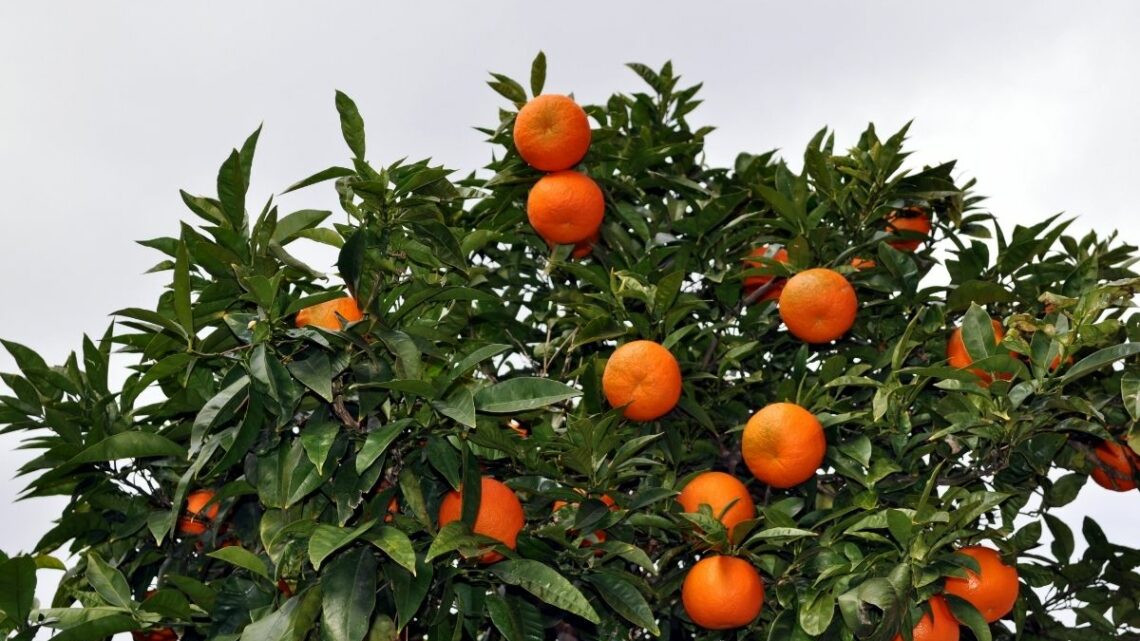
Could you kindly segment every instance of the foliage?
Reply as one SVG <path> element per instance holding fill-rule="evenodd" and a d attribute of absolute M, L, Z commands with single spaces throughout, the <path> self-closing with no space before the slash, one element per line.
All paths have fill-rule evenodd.
<path fill-rule="evenodd" d="M 1049 512 L 1076 500 L 1092 468 L 1091 445 L 1130 434 L 1140 413 L 1140 324 L 1126 310 L 1140 282 L 1131 270 L 1135 251 L 1109 237 L 1066 235 L 1069 219 L 1003 230 L 949 164 L 907 171 L 903 130 L 883 140 L 872 126 L 843 154 L 825 129 L 808 144 L 800 173 L 774 155 L 743 153 L 727 169 L 703 162 L 706 128 L 690 124 L 700 84 L 683 88 L 669 63 L 659 70 L 631 64 L 649 89 L 585 107 L 596 127 L 583 169 L 603 187 L 608 205 L 601 240 L 587 260 L 571 259 L 569 245 L 550 249 L 525 223 L 525 194 L 540 174 L 519 159 L 509 140 L 514 112 L 528 97 L 522 85 L 500 74 L 489 84 L 510 103 L 484 132 L 497 151 L 487 170 L 461 178 L 428 162 L 368 163 L 362 117 L 347 95 L 335 96 L 351 164 L 322 170 L 285 191 L 332 180 L 344 217 L 310 209 L 282 214 L 274 197 L 253 217 L 245 207 L 258 131 L 224 160 L 214 198 L 182 194 L 199 223 L 142 243 L 165 255 L 154 269 L 171 277 L 154 309 L 120 309 L 117 323 L 56 368 L 26 347 L 5 342 L 21 372 L 2 376 L 12 395 L 0 397 L 0 425 L 23 434 L 36 455 L 19 473 L 31 476 L 25 497 L 68 496 L 68 506 L 32 552 L 0 563 L 0 628 L 26 640 L 41 626 L 56 629 L 60 640 L 99 639 L 127 629 L 173 626 L 187 639 L 371 641 L 428 635 L 431 639 L 687 638 L 695 632 L 678 599 L 685 570 L 714 546 L 749 559 L 760 569 L 769 590 L 760 618 L 743 636 L 759 639 L 888 639 L 911 626 L 944 577 L 962 571 L 951 552 L 958 546 L 984 541 L 1016 559 L 1025 584 L 1010 627 L 980 623 L 961 602 L 955 609 L 979 639 L 1099 639 L 1137 635 L 1140 551 L 1109 542 L 1091 519 L 1080 527 L 1088 548 L 1079 556 L 1072 527 Z M 830 443 L 823 471 L 800 487 L 779 491 L 753 482 L 739 458 L 739 431 L 753 411 L 781 399 L 802 404 L 822 419 Z M 836 268 L 855 284 L 861 307 L 853 331 L 832 344 L 806 346 L 782 329 L 774 302 L 743 301 L 741 279 L 762 273 L 784 276 L 815 265 Z M 624 421 L 599 391 L 602 368 L 616 344 L 640 338 L 660 341 L 680 360 L 685 380 L 679 409 L 650 424 Z M 515 552 L 495 545 L 508 560 L 482 565 L 474 557 L 495 542 L 470 533 L 474 510 L 442 530 L 434 519 L 443 494 L 484 474 L 506 481 L 522 497 L 528 521 Z M 735 546 L 707 513 L 683 515 L 674 498 L 688 478 L 711 468 L 748 480 L 759 511 Z M 339 331 L 293 327 L 298 309 L 343 295 L 341 279 L 368 317 Z M 891 211 L 913 204 L 933 213 L 934 237 L 913 254 L 892 248 L 885 229 Z M 201 537 L 177 535 L 174 526 L 187 493 L 204 486 L 216 490 L 221 514 Z M 1012 375 L 985 388 L 972 373 L 945 365 L 945 339 L 960 322 L 976 366 Z M 51 604 L 32 603 L 36 567 L 51 567 L 53 551 L 76 556 Z M 339 278 L 329 278 L 289 253 L 301 241 L 336 247 Z M 744 269 L 741 260 L 760 243 L 786 245 L 791 262 Z M 136 359 L 121 387 L 110 384 L 115 349 Z M 543 91 L 546 58 L 539 56 L 531 76 L 532 95 Z M 1007 326 L 1005 341 L 995 348 L 987 313 Z M 584 538 L 604 529 L 606 540 L 582 548 Z M 855 270 L 854 257 L 874 259 L 876 268 Z M 1046 366 L 1056 355 L 1076 361 L 1053 370 Z M 556 499 L 574 505 L 552 516 Z"/>

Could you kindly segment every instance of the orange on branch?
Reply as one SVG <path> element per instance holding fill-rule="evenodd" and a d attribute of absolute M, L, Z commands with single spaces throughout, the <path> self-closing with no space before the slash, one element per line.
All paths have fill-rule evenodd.
<path fill-rule="evenodd" d="M 837 272 L 826 268 L 812 268 L 799 273 L 788 279 L 779 298 L 779 314 L 791 333 L 798 338 L 809 343 L 825 343 L 840 338 L 849 331 L 855 321 L 858 303 L 855 291 L 847 279 Z"/>
<path fill-rule="evenodd" d="M 764 599 L 764 586 L 759 574 L 752 564 L 741 558 L 717 555 L 700 559 L 686 574 L 682 587 L 682 603 L 687 614 L 696 625 L 709 630 L 724 630 L 742 627 L 749 624 L 759 615 Z"/>
<path fill-rule="evenodd" d="M 947 345 L 947 357 L 950 366 L 959 369 L 968 369 L 974 362 L 965 345 L 963 335 L 963 329 L 959 326 L 952 333 Z M 978 377 L 980 384 L 987 386 L 994 380 L 991 374 L 979 368 L 971 368 L 971 373 Z M 991 323 L 995 340 L 995 344 L 999 344 L 1004 338 L 1004 330 L 1002 324 L 997 319 L 991 319 Z M 998 379 L 1007 380 L 1012 376 L 1007 373 L 997 373 Z M 1011 356 L 1016 355 L 1011 351 Z"/>
<path fill-rule="evenodd" d="M 856 257 L 851 260 L 851 266 L 859 271 L 876 268 L 877 264 L 874 260 Z"/>
<path fill-rule="evenodd" d="M 742 522 L 756 517 L 755 504 L 746 486 L 737 478 L 727 473 L 716 471 L 708 471 L 697 475 L 685 485 L 678 497 L 678 501 L 686 512 L 694 513 L 699 511 L 701 505 L 708 505 L 711 509 L 713 516 L 719 519 L 731 536 L 736 525 Z"/>
<path fill-rule="evenodd" d="M 761 296 L 759 300 L 778 300 L 786 279 L 768 275 L 746 276 L 743 280 L 743 285 L 746 295 L 772 282 L 776 278 L 770 289 Z M 786 249 L 782 247 L 774 251 L 767 245 L 763 245 L 752 250 L 749 257 L 754 258 L 767 257 L 779 263 L 786 264 L 789 259 Z M 756 260 L 744 259 L 745 268 L 760 268 L 766 266 L 763 262 Z"/>
<path fill-rule="evenodd" d="M 941 596 L 934 596 L 928 602 L 929 611 L 925 612 L 919 621 L 912 630 L 912 641 L 958 641 L 960 636 L 960 624 L 953 615 L 945 598 Z M 904 636 L 900 634 L 895 636 L 893 641 L 903 641 Z"/>
<path fill-rule="evenodd" d="M 498 480 L 485 476 L 481 480 L 481 492 L 479 505 L 473 529 L 475 533 L 495 539 L 512 550 L 516 548 L 518 535 L 525 523 L 525 517 L 521 503 L 514 491 Z M 438 519 L 440 527 L 460 519 L 462 511 L 462 487 L 459 491 L 452 491 L 445 495 L 440 505 Z M 503 558 L 501 554 L 493 551 L 483 554 L 480 560 L 484 563 L 493 563 Z"/>
<path fill-rule="evenodd" d="M 597 233 L 604 217 L 605 201 L 603 193 L 594 180 L 584 174 L 572 171 L 560 171 L 545 176 L 538 180 L 529 192 L 527 203 L 528 220 L 539 236 L 549 243 L 558 244 L 577 244 L 586 241 Z"/>
<path fill-rule="evenodd" d="M 536 169 L 549 172 L 568 169 L 579 163 L 588 150 L 591 140 L 591 131 L 586 112 L 570 97 L 556 94 L 544 94 L 533 99 L 521 108 L 516 117 L 513 132 L 515 146 L 523 160 Z"/>
<path fill-rule="evenodd" d="M 1103 441 L 1093 449 L 1097 460 L 1093 462 L 1095 466 L 1091 473 L 1093 480 L 1103 488 L 1119 492 L 1126 492 L 1136 489 L 1136 465 L 1138 457 L 1127 445 L 1109 441 Z"/>
<path fill-rule="evenodd" d="M 596 530 L 592 536 L 585 537 L 581 544 L 581 547 L 589 547 L 595 543 L 601 544 L 607 540 L 607 536 L 604 530 Z M 614 500 L 608 495 L 602 495 L 599 500 L 612 511 L 616 511 L 618 508 Z M 556 514 L 570 503 L 563 500 L 556 500 L 552 505 L 552 514 Z M 575 490 L 580 494 L 585 495 L 585 491 L 579 488 Z"/>
<path fill-rule="evenodd" d="M 297 313 L 295 320 L 296 327 L 300 328 L 311 325 L 334 331 L 342 330 L 342 322 L 349 323 L 358 321 L 363 318 L 363 314 L 354 298 L 350 296 L 344 297 L 321 303 L 303 309 Z"/>
<path fill-rule="evenodd" d="M 749 419 L 743 432 L 741 448 L 743 460 L 755 477 L 770 486 L 783 489 L 793 487 L 811 478 L 820 467 L 826 454 L 827 444 L 821 423 L 811 412 L 796 404 L 782 402 L 768 405 L 757 412 Z"/>
<path fill-rule="evenodd" d="M 200 535 L 207 531 L 219 512 L 220 505 L 216 502 L 211 502 L 216 494 L 211 490 L 202 489 L 193 492 L 186 497 L 184 509 L 177 522 L 177 532 L 186 535 Z"/>
<path fill-rule="evenodd" d="M 945 592 L 964 599 L 976 608 L 987 622 L 992 623 L 1000 619 L 1012 611 L 1019 594 L 1019 576 L 1015 567 L 1005 564 L 996 550 L 980 546 L 962 548 L 957 553 L 970 557 L 978 563 L 980 570 L 979 574 L 966 568 L 967 578 L 949 577 L 945 585 Z"/>
<path fill-rule="evenodd" d="M 624 407 L 623 415 L 631 420 L 648 421 L 661 417 L 673 409 L 679 400 L 682 392 L 682 377 L 679 364 L 671 352 L 659 343 L 646 340 L 637 340 L 619 346 L 608 359 L 603 373 L 602 382 L 603 391 L 610 405 L 614 407 Z"/>
<path fill-rule="evenodd" d="M 900 232 L 914 232 L 928 238 L 932 228 L 931 221 L 926 211 L 919 207 L 908 207 L 892 212 L 887 218 L 887 232 L 893 234 Z M 925 240 L 909 238 L 907 239 L 891 241 L 889 244 L 896 249 L 907 252 L 915 252 Z"/>

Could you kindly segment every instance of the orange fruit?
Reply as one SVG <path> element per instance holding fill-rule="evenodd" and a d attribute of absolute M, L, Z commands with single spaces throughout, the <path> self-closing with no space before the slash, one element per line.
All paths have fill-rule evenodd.
<path fill-rule="evenodd" d="M 604 369 L 602 381 L 603 391 L 611 407 L 623 407 L 623 416 L 636 421 L 648 421 L 661 417 L 673 409 L 681 396 L 682 388 L 681 370 L 676 359 L 670 351 L 658 343 L 646 340 L 637 340 L 619 346 L 609 358 Z"/>
<path fill-rule="evenodd" d="M 1062 363 L 1060 355 L 1059 354 L 1051 360 L 1049 367 L 1050 371 L 1055 371 L 1060 367 Z M 1067 365 L 1070 365 L 1074 363 L 1074 358 L 1070 356 L 1065 359 L 1064 363 Z"/>
<path fill-rule="evenodd" d="M 497 540 L 510 549 L 516 549 L 517 537 L 525 522 L 522 506 L 516 494 L 503 483 L 490 477 L 484 476 L 481 481 L 481 490 L 480 503 L 473 528 L 474 532 Z M 462 506 L 462 490 L 449 492 L 444 498 L 440 505 L 438 518 L 440 527 L 460 519 Z M 493 551 L 483 554 L 480 560 L 484 563 L 493 563 L 503 558 L 501 554 Z"/>
<path fill-rule="evenodd" d="M 342 329 L 342 321 L 348 323 L 361 320 L 363 315 L 355 299 L 350 296 L 340 298 L 310 306 L 298 312 L 295 319 L 295 325 L 299 328 L 312 325 L 333 331 L 338 331 Z"/>
<path fill-rule="evenodd" d="M 960 636 L 960 625 L 953 615 L 946 599 L 940 596 L 934 596 L 928 601 L 929 611 L 924 614 L 912 630 L 912 641 L 958 641 Z M 900 634 L 895 636 L 894 641 L 903 641 L 903 636 Z"/>
<path fill-rule="evenodd" d="M 527 204 L 528 220 L 538 234 L 549 243 L 560 244 L 577 244 L 586 241 L 597 232 L 603 220 L 605 205 L 604 195 L 594 180 L 584 174 L 572 171 L 559 171 L 545 176 L 538 180 L 529 192 Z"/>
<path fill-rule="evenodd" d="M 586 112 L 570 97 L 556 94 L 545 94 L 536 97 L 522 107 L 516 117 L 513 132 L 515 146 L 523 160 L 536 169 L 549 172 L 567 169 L 579 163 L 588 150 L 591 140 L 591 131 Z"/>
<path fill-rule="evenodd" d="M 586 537 L 582 542 L 580 547 L 589 547 L 595 543 L 605 543 L 607 536 L 604 530 L 596 530 L 591 537 Z M 616 511 L 618 508 L 614 500 L 608 495 L 603 495 L 598 499 L 612 511 Z M 552 505 L 552 513 L 556 513 L 568 505 L 567 501 L 561 500 L 556 500 Z M 581 488 L 575 490 L 580 494 L 586 495 Z M 597 552 L 600 556 L 601 551 Z"/>
<path fill-rule="evenodd" d="M 959 597 L 967 601 L 979 611 L 987 622 L 992 623 L 1000 619 L 1012 611 L 1018 597 L 1019 589 L 1019 576 L 1015 567 L 1005 564 L 996 550 L 978 545 L 961 549 L 956 552 L 974 559 L 980 567 L 980 574 L 968 569 L 966 578 L 951 577 L 946 580 L 945 592 Z"/>
<path fill-rule="evenodd" d="M 863 270 L 876 268 L 877 264 L 874 260 L 861 258 L 862 257 L 854 257 L 850 264 L 857 270 Z"/>
<path fill-rule="evenodd" d="M 591 253 L 594 246 L 598 241 L 600 237 L 599 231 L 595 231 L 589 238 L 574 244 L 570 256 L 573 258 L 580 259 L 586 257 Z M 552 250 L 556 244 L 548 242 Z"/>
<path fill-rule="evenodd" d="M 132 641 L 177 641 L 178 637 L 177 633 L 172 628 L 162 628 L 147 631 L 137 630 L 131 631 Z"/>
<path fill-rule="evenodd" d="M 964 343 L 962 327 L 958 327 L 954 330 L 947 344 L 947 355 L 950 366 L 959 369 L 968 368 L 974 361 L 970 356 Z M 988 386 L 994 379 L 989 373 L 977 368 L 969 370 L 977 377 L 983 386 Z M 995 340 L 995 344 L 1000 343 L 1004 336 L 1004 330 L 1001 323 L 995 319 L 991 319 Z M 1007 380 L 1012 376 L 1007 373 L 998 373 L 998 379 Z M 1012 351 L 1010 355 L 1015 355 Z"/>
<path fill-rule="evenodd" d="M 749 258 L 767 257 L 780 263 L 787 263 L 789 259 L 787 251 L 782 247 L 772 252 L 768 245 L 763 245 L 752 250 Z M 746 294 L 750 294 L 757 289 L 766 285 L 773 280 L 774 276 L 766 275 L 756 275 L 743 278 L 743 286 Z M 776 282 L 765 294 L 761 296 L 760 300 L 778 300 L 786 279 L 778 278 Z M 765 266 L 763 262 L 745 259 L 745 268 L 760 268 Z"/>
<path fill-rule="evenodd" d="M 745 485 L 737 478 L 727 473 L 716 471 L 710 471 L 699 474 L 687 483 L 678 496 L 678 500 L 686 512 L 694 513 L 699 511 L 700 505 L 709 505 L 713 515 L 718 518 L 728 531 L 731 539 L 733 531 L 737 524 L 756 517 L 755 505 Z"/>
<path fill-rule="evenodd" d="M 858 303 L 854 289 L 844 276 L 833 270 L 824 268 L 813 268 L 801 272 L 788 279 L 779 298 L 779 314 L 791 333 L 798 338 L 809 343 L 825 343 L 840 338 L 851 328 L 855 320 Z"/>
<path fill-rule="evenodd" d="M 800 406 L 792 403 L 781 402 L 767 405 L 752 416 L 746 424 L 742 437 L 742 456 L 747 466 L 757 479 L 775 488 L 790 488 L 810 479 L 822 464 L 827 448 L 827 444 L 821 423 L 812 413 Z"/>
<path fill-rule="evenodd" d="M 1091 475 L 1094 481 L 1103 488 L 1119 492 L 1125 492 L 1133 490 L 1137 487 L 1135 479 L 1137 455 L 1126 445 L 1119 443 L 1107 441 L 1102 441 L 1094 450 L 1097 460 Z"/>
<path fill-rule="evenodd" d="M 206 531 L 219 512 L 219 503 L 211 503 L 215 495 L 213 491 L 204 489 L 195 491 L 187 496 L 183 513 L 178 517 L 177 528 L 178 533 L 186 535 L 201 535 Z"/>
<path fill-rule="evenodd" d="M 724 630 L 742 627 L 752 622 L 760 612 L 764 597 L 764 587 L 758 572 L 748 561 L 740 558 L 724 556 L 709 556 L 698 561 L 685 576 L 682 587 L 682 600 L 685 611 L 694 623 L 703 628 L 713 630 Z"/>
<path fill-rule="evenodd" d="M 887 232 L 893 234 L 900 232 L 914 232 L 928 237 L 932 228 L 930 219 L 925 210 L 919 207 L 908 207 L 892 212 L 887 218 Z M 921 239 L 892 240 L 889 244 L 896 249 L 908 252 L 915 252 L 924 240 Z"/>
<path fill-rule="evenodd" d="M 529 437 L 529 432 L 528 428 L 518 421 L 514 419 L 512 419 L 508 422 L 507 427 L 520 437 L 524 439 Z"/>

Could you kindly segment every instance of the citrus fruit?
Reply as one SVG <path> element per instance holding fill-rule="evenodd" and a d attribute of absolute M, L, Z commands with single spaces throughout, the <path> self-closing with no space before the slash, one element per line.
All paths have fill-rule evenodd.
<path fill-rule="evenodd" d="M 594 246 L 598 241 L 601 235 L 596 230 L 590 237 L 582 241 L 573 244 L 573 248 L 570 255 L 573 258 L 580 259 L 586 257 L 591 253 Z M 556 243 L 547 243 L 553 249 Z"/>
<path fill-rule="evenodd" d="M 687 513 L 698 512 L 701 505 L 708 505 L 714 517 L 719 519 L 731 536 L 736 525 L 743 521 L 755 518 L 756 512 L 754 503 L 745 485 L 737 478 L 727 473 L 716 471 L 708 471 L 697 475 L 684 486 L 677 499 Z"/>
<path fill-rule="evenodd" d="M 877 265 L 877 264 L 874 260 L 856 257 L 851 260 L 851 266 L 858 270 L 874 269 Z"/>
<path fill-rule="evenodd" d="M 596 530 L 592 536 L 585 537 L 581 543 L 581 547 L 588 547 L 596 543 L 600 544 L 606 541 L 607 536 L 604 530 Z M 608 495 L 603 495 L 598 499 L 612 511 L 616 511 L 618 508 L 614 500 Z M 566 506 L 570 504 L 563 500 L 556 500 L 552 505 L 552 513 L 555 514 Z M 585 491 L 579 488 L 575 490 L 580 494 L 585 495 Z"/>
<path fill-rule="evenodd" d="M 138 630 L 131 631 L 132 641 L 177 641 L 178 637 L 177 633 L 172 628 L 161 628 L 146 631 Z"/>
<path fill-rule="evenodd" d="M 942 596 L 934 596 L 928 602 L 929 611 L 925 612 L 912 631 L 912 641 L 958 641 L 960 634 L 960 625 L 953 615 L 948 604 Z M 900 634 L 895 636 L 894 641 L 903 641 L 903 636 Z"/>
<path fill-rule="evenodd" d="M 527 204 L 528 220 L 538 234 L 549 243 L 562 244 L 579 244 L 596 234 L 604 216 L 605 203 L 602 191 L 592 179 L 584 174 L 572 171 L 561 171 L 544 176 L 538 180 L 529 192 Z"/>
<path fill-rule="evenodd" d="M 497 540 L 510 549 L 516 549 L 517 537 L 525 522 L 522 506 L 516 494 L 503 483 L 490 477 L 484 476 L 481 481 L 481 491 L 479 505 L 473 529 L 474 532 Z M 462 507 L 462 487 L 460 491 L 450 491 L 443 499 L 440 506 L 438 519 L 440 527 L 460 519 Z M 503 558 L 501 554 L 491 551 L 482 555 L 480 559 L 483 563 L 492 563 Z"/>
<path fill-rule="evenodd" d="M 585 112 L 570 96 L 545 94 L 536 97 L 522 107 L 516 117 L 513 132 L 515 146 L 523 160 L 536 169 L 549 172 L 567 169 L 577 164 L 587 152 L 591 139 L 591 129 Z"/>
<path fill-rule="evenodd" d="M 660 417 L 671 411 L 680 399 L 682 388 L 681 370 L 676 359 L 670 351 L 658 343 L 646 340 L 637 340 L 619 346 L 609 358 L 603 372 L 602 383 L 603 391 L 610 405 L 623 408 L 622 413 L 627 418 L 638 421 L 649 421 Z"/>
<path fill-rule="evenodd" d="M 789 259 L 787 251 L 782 247 L 773 251 L 769 245 L 763 245 L 752 250 L 750 258 L 766 257 L 780 263 L 787 263 Z M 766 285 L 776 277 L 769 275 L 746 276 L 743 280 L 743 286 L 746 294 L 750 294 L 757 289 Z M 785 283 L 785 278 L 777 278 L 772 287 L 761 296 L 759 300 L 774 300 L 778 299 Z M 766 266 L 762 261 L 745 259 L 745 268 L 760 268 Z"/>
<path fill-rule="evenodd" d="M 1094 450 L 1097 460 L 1091 475 L 1094 481 L 1103 488 L 1119 492 L 1127 492 L 1136 488 L 1136 454 L 1126 445 L 1109 441 L 1102 441 Z"/>
<path fill-rule="evenodd" d="M 958 327 L 953 332 L 947 344 L 947 358 L 950 366 L 959 369 L 966 369 L 974 362 L 965 346 L 962 327 Z M 991 374 L 978 368 L 974 368 L 969 370 L 977 377 L 983 386 L 987 386 L 994 380 Z M 990 319 L 996 344 L 1000 343 L 1004 337 L 1003 325 L 995 319 Z M 1012 376 L 1007 373 L 997 373 L 999 379 L 1007 380 Z"/>
<path fill-rule="evenodd" d="M 854 289 L 843 275 L 828 268 L 813 268 L 801 272 L 788 279 L 779 297 L 779 314 L 791 333 L 798 338 L 809 343 L 825 343 L 840 338 L 851 328 L 855 320 L 858 303 Z"/>
<path fill-rule="evenodd" d="M 180 534 L 189 535 L 200 535 L 206 531 L 217 516 L 220 507 L 218 503 L 211 503 L 215 495 L 214 491 L 202 489 L 192 492 L 186 497 L 184 510 L 177 520 L 177 530 Z"/>
<path fill-rule="evenodd" d="M 333 331 L 339 331 L 342 327 L 342 321 L 348 323 L 361 320 L 363 315 L 355 299 L 350 296 L 340 298 L 310 306 L 298 312 L 295 319 L 295 323 L 298 328 L 312 325 Z"/>
<path fill-rule="evenodd" d="M 744 428 L 741 447 L 743 460 L 756 478 L 769 485 L 778 488 L 790 488 L 811 478 L 823 462 L 827 447 L 822 425 L 812 413 L 800 406 L 792 403 L 782 402 L 767 405 L 752 416 Z"/>
<path fill-rule="evenodd" d="M 987 622 L 993 623 L 1012 611 L 1019 593 L 1019 576 L 1016 568 L 1005 564 L 996 550 L 980 546 L 962 548 L 958 553 L 974 559 L 980 567 L 980 574 L 966 568 L 967 578 L 949 577 L 945 585 L 945 592 L 964 599 L 976 608 Z"/>
<path fill-rule="evenodd" d="M 742 627 L 752 622 L 760 612 L 764 597 L 764 587 L 758 572 L 749 562 L 741 558 L 717 555 L 700 559 L 686 574 L 682 587 L 682 600 L 685 611 L 694 623 L 703 628 L 713 630 L 724 630 Z"/>
<path fill-rule="evenodd" d="M 928 237 L 932 228 L 929 216 L 924 209 L 917 207 L 908 207 L 892 212 L 887 218 L 887 232 L 893 234 L 900 232 L 912 232 Z M 894 248 L 902 251 L 915 252 L 922 243 L 924 239 L 908 238 L 907 239 L 895 240 L 888 243 Z"/>

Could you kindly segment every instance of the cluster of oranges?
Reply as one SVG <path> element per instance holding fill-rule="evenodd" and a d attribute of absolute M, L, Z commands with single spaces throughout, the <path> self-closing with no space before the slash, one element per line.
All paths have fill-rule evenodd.
<path fill-rule="evenodd" d="M 536 97 L 521 108 L 515 119 L 513 138 L 518 153 L 531 167 L 548 173 L 537 181 L 528 194 L 527 217 L 534 230 L 551 246 L 562 244 L 573 245 L 572 256 L 579 258 L 587 256 L 598 239 L 605 208 L 603 193 L 595 181 L 586 175 L 571 169 L 580 162 L 588 151 L 591 140 L 591 129 L 585 112 L 570 96 L 545 94 Z"/>

